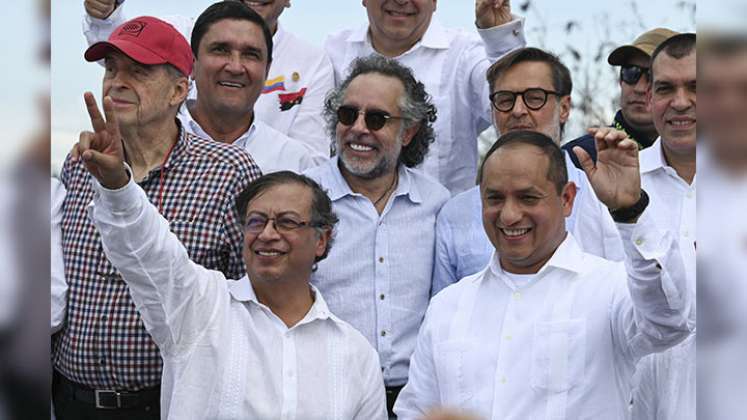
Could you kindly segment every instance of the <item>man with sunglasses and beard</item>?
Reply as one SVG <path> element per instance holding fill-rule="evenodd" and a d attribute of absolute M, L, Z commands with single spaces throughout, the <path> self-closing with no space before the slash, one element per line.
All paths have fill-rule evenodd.
<path fill-rule="evenodd" d="M 412 70 L 391 59 L 374 55 L 354 60 L 349 76 L 327 98 L 324 112 L 330 134 L 335 139 L 336 157 L 321 166 L 309 170 L 305 173 L 327 190 L 340 221 L 335 246 L 313 275 L 311 281 L 325 297 L 332 312 L 358 329 L 378 351 L 387 393 L 387 404 L 391 418 L 393 404 L 399 391 L 406 382 L 410 356 L 413 351 L 418 330 L 429 301 L 434 255 L 436 215 L 449 196 L 448 190 L 423 172 L 413 168 L 422 162 L 434 138 L 433 123 L 436 118 L 435 109 L 422 83 L 415 79 Z"/>
<path fill-rule="evenodd" d="M 639 149 L 644 149 L 652 145 L 659 135 L 654 124 L 651 113 L 647 106 L 647 99 L 646 94 L 651 82 L 649 61 L 653 52 L 663 41 L 678 33 L 665 28 L 655 28 L 642 34 L 634 40 L 632 44 L 621 46 L 612 51 L 608 57 L 608 63 L 613 66 L 620 66 L 619 78 L 620 92 L 620 108 L 615 115 L 611 126 L 626 133 L 639 144 Z M 576 146 L 581 146 L 596 162 L 596 154 L 594 137 L 588 134 L 564 144 L 563 149 L 568 151 L 575 166 L 581 169 L 581 165 L 572 150 Z"/>

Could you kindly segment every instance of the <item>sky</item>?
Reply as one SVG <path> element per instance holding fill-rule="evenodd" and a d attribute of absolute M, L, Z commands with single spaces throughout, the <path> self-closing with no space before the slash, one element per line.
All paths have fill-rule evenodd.
<path fill-rule="evenodd" d="M 629 42 L 643 31 L 656 26 L 665 26 L 678 31 L 695 30 L 691 12 L 678 6 L 679 0 L 618 1 L 614 2 L 594 0 L 532 0 L 526 13 L 520 11 L 520 6 L 528 0 L 512 2 L 513 13 L 525 17 L 528 45 L 549 49 L 560 55 L 573 71 L 571 52 L 566 48 L 569 44 L 585 58 L 595 55 L 601 39 L 612 42 L 605 51 L 604 58 L 614 46 Z M 102 69 L 98 64 L 86 62 L 82 56 L 87 46 L 82 32 L 83 0 L 52 1 L 52 45 L 51 82 L 52 104 L 52 168 L 57 169 L 81 130 L 90 130 L 90 123 L 82 99 L 83 93 L 89 90 L 100 96 Z M 292 0 L 292 6 L 281 15 L 280 22 L 286 29 L 321 47 L 326 35 L 336 30 L 363 25 L 367 20 L 365 9 L 359 0 Z M 157 16 L 179 15 L 196 16 L 212 2 L 204 0 L 127 0 L 124 5 L 129 18 L 147 14 Z M 447 26 L 474 30 L 474 2 L 470 0 L 440 0 L 434 17 Z M 608 79 L 606 96 L 615 96 L 614 70 L 605 63 L 591 67 L 592 73 L 600 72 Z M 569 34 L 564 30 L 569 20 L 575 21 L 574 30 Z"/>

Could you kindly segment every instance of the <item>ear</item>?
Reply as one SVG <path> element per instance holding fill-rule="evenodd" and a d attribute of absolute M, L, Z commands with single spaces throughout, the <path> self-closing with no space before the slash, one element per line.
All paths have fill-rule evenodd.
<path fill-rule="evenodd" d="M 331 239 L 331 229 L 327 228 L 328 229 L 324 229 L 322 233 L 317 235 L 317 241 L 316 245 L 315 252 L 316 257 L 321 257 L 325 253 L 328 244 Z"/>
<path fill-rule="evenodd" d="M 186 77 L 179 77 L 176 81 L 173 92 L 172 97 L 168 103 L 172 106 L 177 106 L 186 100 L 189 90 L 189 79 Z"/>
<path fill-rule="evenodd" d="M 562 204 L 564 217 L 568 217 L 571 215 L 575 198 L 577 192 L 577 188 L 575 183 L 569 181 L 563 188 L 561 195 Z"/>
<path fill-rule="evenodd" d="M 559 117 L 561 125 L 562 124 L 566 123 L 569 118 L 570 113 L 571 109 L 571 95 L 567 95 L 560 98 L 560 104 L 559 102 L 560 112 Z"/>
<path fill-rule="evenodd" d="M 410 127 L 405 129 L 403 133 L 402 145 L 403 147 L 409 145 L 412 140 L 417 133 L 421 126 L 422 122 L 418 122 Z"/>

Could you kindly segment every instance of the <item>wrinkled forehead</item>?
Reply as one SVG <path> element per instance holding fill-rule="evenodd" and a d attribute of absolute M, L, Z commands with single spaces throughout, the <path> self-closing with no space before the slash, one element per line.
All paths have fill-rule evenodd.
<path fill-rule="evenodd" d="M 293 213 L 305 217 L 311 216 L 312 194 L 311 190 L 308 186 L 294 182 L 286 182 L 286 183 L 271 185 L 257 193 L 249 202 L 247 208 L 247 214 L 251 213 L 276 214 Z"/>

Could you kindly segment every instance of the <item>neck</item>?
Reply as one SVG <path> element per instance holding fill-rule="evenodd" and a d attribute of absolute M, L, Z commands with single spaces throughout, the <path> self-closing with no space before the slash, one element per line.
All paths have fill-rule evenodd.
<path fill-rule="evenodd" d="M 148 172 L 163 164 L 167 154 L 172 147 L 178 140 L 179 130 L 174 118 L 163 123 L 146 127 L 120 127 L 123 140 L 124 149 L 126 154 L 128 163 L 131 167 L 136 180 L 140 180 L 144 178 Z"/>
<path fill-rule="evenodd" d="M 244 134 L 251 126 L 254 119 L 253 111 L 238 113 L 228 113 L 223 110 L 219 112 L 207 109 L 207 105 L 200 101 L 198 96 L 198 100 L 188 103 L 188 110 L 193 118 L 200 126 L 213 140 L 224 143 L 231 144 Z"/>
<path fill-rule="evenodd" d="M 392 170 L 376 178 L 370 179 L 362 178 L 352 174 L 344 168 L 340 161 L 339 167 L 342 174 L 352 191 L 366 196 L 374 205 L 380 214 L 386 205 L 390 196 L 394 193 L 398 179 L 398 165 Z"/>
<path fill-rule="evenodd" d="M 298 280 L 272 279 L 268 281 L 260 280 L 251 280 L 256 295 L 259 302 L 267 306 L 276 315 L 283 321 L 286 326 L 290 328 L 303 319 L 312 307 L 314 300 L 307 276 L 307 280 Z"/>
<path fill-rule="evenodd" d="M 666 148 L 662 141 L 662 150 L 667 164 L 675 170 L 679 177 L 686 181 L 688 185 L 692 183 L 696 173 L 696 159 L 695 154 L 681 154 L 673 153 Z"/>

